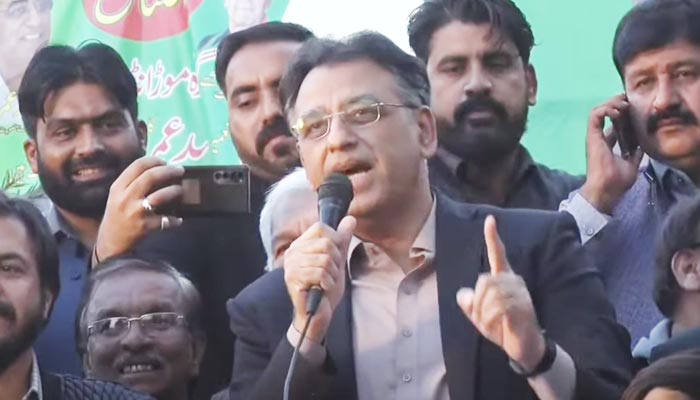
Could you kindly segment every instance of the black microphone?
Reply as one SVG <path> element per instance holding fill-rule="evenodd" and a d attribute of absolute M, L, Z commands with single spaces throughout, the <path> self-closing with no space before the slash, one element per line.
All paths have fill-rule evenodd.
<path fill-rule="evenodd" d="M 318 205 L 320 221 L 324 224 L 336 230 L 341 220 L 347 213 L 350 203 L 353 198 L 353 189 L 352 184 L 348 177 L 339 173 L 334 173 L 327 177 L 323 184 L 318 188 Z M 306 307 L 307 314 L 314 315 L 317 310 L 323 295 L 323 289 L 314 285 L 309 291 Z"/>

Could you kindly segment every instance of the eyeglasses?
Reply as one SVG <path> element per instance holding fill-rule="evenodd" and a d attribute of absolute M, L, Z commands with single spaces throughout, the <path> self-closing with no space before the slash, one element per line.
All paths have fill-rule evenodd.
<path fill-rule="evenodd" d="M 37 1 L 12 2 L 5 10 L 0 10 L 0 14 L 4 14 L 7 18 L 18 19 L 27 15 L 30 13 L 30 7 L 33 7 L 36 12 L 40 13 L 49 12 L 52 7 L 53 0 L 35 0 Z"/>
<path fill-rule="evenodd" d="M 338 116 L 347 124 L 354 127 L 365 127 L 373 124 L 379 121 L 382 115 L 381 112 L 382 108 L 386 107 L 419 108 L 413 105 L 377 102 L 372 104 L 365 104 L 353 105 L 346 109 L 338 112 L 319 117 L 300 117 L 291 127 L 296 136 L 301 140 L 317 140 L 329 134 L 331 122 L 333 117 Z"/>
<path fill-rule="evenodd" d="M 88 338 L 93 335 L 111 338 L 115 338 L 120 337 L 129 331 L 132 322 L 138 322 L 142 331 L 149 336 L 156 336 L 160 333 L 167 331 L 177 326 L 182 326 L 186 325 L 186 320 L 184 316 L 173 312 L 158 312 L 154 313 L 144 314 L 138 317 L 131 318 L 123 317 L 115 317 L 99 320 L 88 326 Z"/>

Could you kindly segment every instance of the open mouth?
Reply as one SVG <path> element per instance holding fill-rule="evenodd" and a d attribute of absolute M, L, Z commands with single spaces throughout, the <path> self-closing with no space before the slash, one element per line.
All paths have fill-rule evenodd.
<path fill-rule="evenodd" d="M 353 164 L 355 165 L 350 165 L 342 167 L 334 171 L 340 173 L 349 177 L 360 174 L 368 172 L 371 168 L 367 165 L 363 164 Z"/>
<path fill-rule="evenodd" d="M 125 375 L 134 375 L 153 372 L 161 369 L 161 364 L 155 361 L 150 361 L 148 362 L 128 363 L 122 366 L 119 370 L 120 374 Z"/>
<path fill-rule="evenodd" d="M 31 41 L 39 39 L 41 35 L 41 34 L 37 32 L 35 33 L 31 33 L 21 36 L 21 39 L 27 41 Z"/>
<path fill-rule="evenodd" d="M 73 180 L 81 182 L 89 181 L 93 181 L 102 179 L 108 176 L 113 170 L 105 168 L 99 167 L 89 167 L 87 168 L 81 168 L 74 171 L 72 176 Z"/>

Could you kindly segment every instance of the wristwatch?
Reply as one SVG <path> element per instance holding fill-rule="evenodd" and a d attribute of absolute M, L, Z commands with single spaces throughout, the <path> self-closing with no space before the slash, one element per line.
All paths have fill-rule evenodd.
<path fill-rule="evenodd" d="M 557 347 L 555 342 L 543 331 L 542 333 L 545 340 L 545 351 L 543 357 L 533 371 L 526 371 L 523 367 L 513 360 L 509 359 L 510 367 L 519 375 L 527 379 L 540 375 L 550 370 L 556 358 L 557 352 Z"/>

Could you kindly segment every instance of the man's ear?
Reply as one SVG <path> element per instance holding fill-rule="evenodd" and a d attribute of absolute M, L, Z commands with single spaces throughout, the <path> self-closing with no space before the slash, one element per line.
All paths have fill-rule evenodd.
<path fill-rule="evenodd" d="M 426 106 L 422 106 L 417 111 L 417 119 L 419 130 L 419 143 L 421 147 L 421 155 L 426 159 L 432 158 L 437 149 L 438 143 L 438 137 L 435 117 L 431 109 Z"/>
<path fill-rule="evenodd" d="M 143 120 L 139 120 L 136 127 L 137 134 L 142 148 L 145 153 L 147 149 L 148 139 L 148 130 L 147 125 Z"/>
<path fill-rule="evenodd" d="M 86 347 L 84 354 L 83 352 L 81 359 L 83 368 L 83 372 L 86 377 L 88 378 L 92 378 L 93 376 L 91 364 L 89 356 L 89 352 Z"/>
<path fill-rule="evenodd" d="M 301 165 L 303 169 L 304 161 L 303 154 L 301 150 L 300 145 L 299 139 L 297 139 L 296 142 L 296 146 L 297 152 L 299 156 L 299 160 L 301 164 Z"/>
<path fill-rule="evenodd" d="M 49 290 L 45 289 L 44 292 L 42 308 L 42 314 L 44 321 L 48 321 L 54 304 L 55 298 L 53 294 Z"/>
<path fill-rule="evenodd" d="M 33 173 L 38 173 L 38 148 L 37 144 L 36 139 L 30 138 L 24 142 L 24 149 L 26 158 L 31 168 Z"/>
<path fill-rule="evenodd" d="M 206 347 L 206 341 L 204 333 L 192 333 L 191 336 L 192 340 L 191 347 L 191 376 L 195 377 L 199 376 L 200 372 L 201 363 Z"/>
<path fill-rule="evenodd" d="M 700 291 L 700 254 L 697 250 L 685 249 L 681 249 L 674 254 L 671 267 L 675 278 L 678 284 L 683 290 L 690 291 Z"/>
<path fill-rule="evenodd" d="M 536 104 L 538 87 L 538 82 L 536 72 L 534 67 L 532 64 L 528 64 L 525 71 L 525 76 L 527 84 L 527 98 L 529 106 L 533 106 Z"/>

